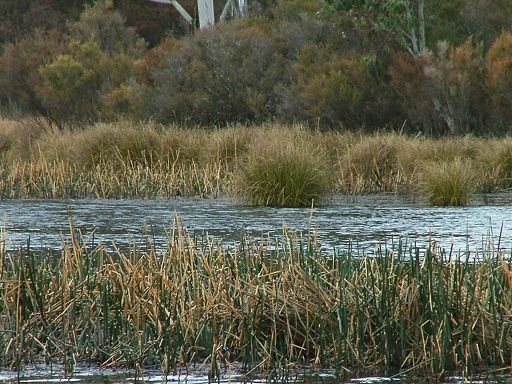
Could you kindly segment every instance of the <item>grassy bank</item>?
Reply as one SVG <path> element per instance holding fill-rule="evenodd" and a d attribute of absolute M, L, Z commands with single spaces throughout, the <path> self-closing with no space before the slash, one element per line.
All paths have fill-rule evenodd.
<path fill-rule="evenodd" d="M 0 120 L 0 196 L 4 198 L 163 197 L 178 195 L 239 195 L 256 204 L 289 205 L 299 204 L 310 205 L 310 199 L 323 200 L 332 192 L 353 194 L 392 192 L 422 194 L 434 204 L 466 205 L 471 193 L 502 191 L 512 187 L 512 138 L 491 139 L 468 137 L 449 137 L 440 139 L 414 138 L 394 133 L 372 134 L 318 132 L 299 126 L 268 125 L 257 127 L 234 126 L 221 129 L 183 129 L 178 127 L 120 122 L 113 124 L 99 124 L 81 129 L 58 131 L 30 120 L 20 121 Z"/>
<path fill-rule="evenodd" d="M 244 238 L 238 246 L 223 246 L 221 242 L 201 243 L 190 237 L 176 219 L 170 232 L 167 250 L 153 250 L 148 239 L 148 251 L 137 249 L 113 252 L 86 243 L 71 226 L 60 257 L 36 256 L 28 247 L 12 254 L 3 251 L 0 260 L 0 363 L 2 367 L 19 368 L 30 362 L 63 362 L 71 374 L 75 362 L 90 362 L 107 366 L 127 366 L 139 369 L 160 367 L 164 373 L 194 362 L 207 365 L 212 377 L 235 361 L 248 371 L 284 369 L 302 365 L 336 368 L 341 373 L 353 373 L 359 370 L 415 370 L 429 374 L 439 374 L 446 370 L 463 369 L 469 372 L 481 366 L 508 366 L 512 357 L 512 261 L 497 250 L 481 255 L 482 261 L 476 264 L 469 255 L 451 255 L 434 248 L 421 252 L 402 243 L 393 252 L 381 249 L 376 257 L 353 258 L 350 253 L 322 254 L 312 241 L 285 232 L 282 237 L 258 241 Z"/>

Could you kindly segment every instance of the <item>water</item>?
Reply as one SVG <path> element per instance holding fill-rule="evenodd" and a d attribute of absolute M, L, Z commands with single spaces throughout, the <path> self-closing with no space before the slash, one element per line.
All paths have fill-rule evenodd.
<path fill-rule="evenodd" d="M 508 370 L 484 372 L 467 377 L 455 373 L 446 375 L 441 379 L 407 375 L 371 376 L 337 377 L 334 372 L 328 370 L 313 372 L 297 372 L 285 377 L 248 378 L 236 372 L 223 372 L 220 377 L 211 383 L 253 384 L 268 383 L 306 384 L 336 384 L 340 383 L 349 384 L 423 384 L 435 382 L 439 384 L 485 383 L 496 384 L 512 384 L 512 374 L 509 368 Z M 77 367 L 74 374 L 70 377 L 64 377 L 58 365 L 49 370 L 46 366 L 41 367 L 31 367 L 18 377 L 15 372 L 0 371 L 0 383 L 6 384 L 21 383 L 51 383 L 70 382 L 94 384 L 113 384 L 146 383 L 162 384 L 168 383 L 203 384 L 209 383 L 208 377 L 205 373 L 197 372 L 190 374 L 176 374 L 163 376 L 158 372 L 147 371 L 140 377 L 134 376 L 133 372 L 125 370 L 103 369 L 84 367 Z"/>
<path fill-rule="evenodd" d="M 468 207 L 430 207 L 422 202 L 394 195 L 378 195 L 351 197 L 335 196 L 329 205 L 312 209 L 282 209 L 249 207 L 236 200 L 226 198 L 213 200 L 182 198 L 163 200 L 10 200 L 0 201 L 0 209 L 7 249 L 13 250 L 26 246 L 29 239 L 32 248 L 59 249 L 68 237 L 70 216 L 78 229 L 94 243 L 125 245 L 142 241 L 144 229 L 149 233 L 157 246 L 164 247 L 174 217 L 179 216 L 191 234 L 220 238 L 227 242 L 239 240 L 245 233 L 255 237 L 278 236 L 286 228 L 305 233 L 311 228 L 315 229 L 321 246 L 326 250 L 347 248 L 356 243 L 370 250 L 375 246 L 405 239 L 423 246 L 432 238 L 445 248 L 480 250 L 495 246 L 510 249 L 512 241 L 512 194 L 476 196 Z M 24 370 L 19 382 L 32 383 L 64 382 L 101 383 L 136 383 L 133 372 L 82 367 L 77 369 L 71 380 L 62 378 L 62 369 L 43 366 Z M 329 372 L 300 375 L 291 380 L 275 380 L 309 384 L 360 383 L 424 383 L 432 381 L 421 377 L 394 377 L 386 376 L 339 379 Z M 163 377 L 157 372 L 147 372 L 144 381 L 153 383 L 180 382 L 200 384 L 209 382 L 207 376 L 200 374 Z M 482 375 L 471 377 L 471 383 L 512 383 L 512 377 L 509 370 L 501 375 Z M 236 374 L 224 373 L 221 383 L 258 383 L 268 380 L 246 379 Z M 15 383 L 18 379 L 16 372 L 0 371 L 0 383 Z M 440 383 L 462 383 L 467 381 L 459 375 L 447 375 Z"/>
<path fill-rule="evenodd" d="M 346 249 L 357 244 L 357 248 L 370 252 L 375 246 L 405 240 L 423 247 L 433 238 L 444 249 L 452 247 L 454 251 L 484 250 L 499 244 L 501 248 L 510 249 L 512 244 L 512 194 L 478 196 L 468 207 L 432 207 L 420 202 L 395 195 L 374 195 L 353 197 L 335 196 L 329 205 L 312 209 L 251 207 L 231 199 L 201 199 L 181 198 L 161 200 L 0 200 L 0 216 L 3 220 L 7 249 L 14 250 L 26 246 L 29 239 L 32 248 L 61 249 L 62 241 L 69 235 L 69 220 L 71 216 L 75 226 L 94 243 L 125 245 L 141 241 L 145 228 L 158 248 L 165 246 L 175 216 L 179 216 L 190 234 L 220 238 L 226 242 L 240 240 L 245 233 L 255 237 L 278 236 L 285 228 L 306 234 L 311 227 L 316 230 L 321 247 L 327 251 L 335 249 Z"/>

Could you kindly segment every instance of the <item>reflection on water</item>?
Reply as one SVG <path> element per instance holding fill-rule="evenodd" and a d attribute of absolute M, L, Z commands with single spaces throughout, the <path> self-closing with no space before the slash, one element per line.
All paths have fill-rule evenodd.
<path fill-rule="evenodd" d="M 274 377 L 270 376 L 257 378 L 249 378 L 235 372 L 225 372 L 220 378 L 213 381 L 213 383 L 254 384 L 258 383 L 321 384 L 384 384 L 391 383 L 404 384 L 408 383 L 423 384 L 435 382 L 441 384 L 483 383 L 500 384 L 512 384 L 512 373 L 509 371 L 489 372 L 466 377 L 456 374 L 447 375 L 441 380 L 435 378 L 415 375 L 375 376 L 339 377 L 333 372 L 328 370 L 316 372 L 306 371 L 301 371 L 285 377 Z M 153 383 L 157 384 L 170 383 L 205 384 L 209 383 L 208 376 L 199 372 L 191 374 L 178 374 L 163 376 L 157 372 L 147 372 L 141 377 L 135 377 L 132 372 L 120 370 L 91 368 L 78 366 L 73 376 L 65 378 L 61 373 L 63 367 L 55 366 L 51 369 L 46 366 L 39 367 L 29 367 L 18 377 L 15 371 L 0 371 L 0 383 L 48 383 L 71 382 L 99 384 Z"/>
<path fill-rule="evenodd" d="M 68 218 L 71 213 L 76 228 L 95 242 L 126 244 L 141 241 L 144 227 L 157 246 L 164 246 L 174 217 L 180 216 L 189 233 L 199 236 L 209 235 L 227 242 L 239 240 L 245 233 L 255 237 L 266 236 L 276 236 L 282 233 L 284 227 L 306 234 L 310 228 L 316 231 L 320 245 L 326 249 L 345 249 L 357 243 L 359 249 L 365 248 L 370 249 L 378 244 L 407 240 L 421 246 L 425 246 L 432 237 L 444 248 L 452 247 L 456 251 L 470 249 L 487 249 L 491 245 L 510 249 L 512 237 L 512 194 L 478 196 L 468 207 L 432 207 L 397 195 L 335 196 L 329 205 L 312 209 L 251 207 L 230 199 L 200 199 L 180 198 L 165 200 L 12 200 L 0 201 L 0 214 L 3 220 L 8 249 L 16 249 L 26 245 L 29 238 L 32 247 L 59 249 L 62 243 L 62 236 L 69 232 Z"/>

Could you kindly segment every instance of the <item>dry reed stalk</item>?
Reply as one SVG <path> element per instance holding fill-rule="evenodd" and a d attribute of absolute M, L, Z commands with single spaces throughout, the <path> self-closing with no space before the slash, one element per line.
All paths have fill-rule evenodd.
<path fill-rule="evenodd" d="M 381 250 L 378 257 L 352 258 L 350 254 L 326 255 L 290 231 L 285 231 L 281 238 L 242 241 L 239 245 L 227 249 L 220 241 L 206 240 L 206 244 L 190 236 L 177 218 L 170 230 L 167 250 L 141 249 L 135 246 L 108 251 L 101 246 L 87 251 L 86 242 L 70 223 L 70 238 L 65 240 L 61 258 L 56 260 L 7 255 L 1 287 L 0 329 L 9 330 L 0 335 L 0 348 L 4 353 L 4 364 L 21 365 L 21 355 L 26 360 L 66 360 L 71 371 L 75 360 L 91 360 L 106 365 L 127 365 L 140 369 L 146 366 L 162 366 L 165 372 L 198 360 L 207 364 L 212 378 L 233 359 L 243 362 L 246 369 L 274 369 L 304 362 L 322 367 L 335 367 L 345 371 L 386 366 L 401 369 L 416 369 L 434 373 L 463 366 L 472 367 L 481 364 L 507 364 L 512 354 L 512 341 L 509 336 L 512 328 L 512 301 L 505 256 L 490 254 L 481 263 L 470 262 L 459 257 L 444 260 L 436 248 L 423 254 Z"/>

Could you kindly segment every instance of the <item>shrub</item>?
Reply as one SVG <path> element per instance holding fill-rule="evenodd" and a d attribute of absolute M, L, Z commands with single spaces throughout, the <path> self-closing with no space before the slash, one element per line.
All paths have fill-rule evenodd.
<path fill-rule="evenodd" d="M 243 21 L 226 24 L 215 29 L 205 30 L 185 39 L 184 44 L 169 44 L 169 51 L 162 59 L 156 58 L 160 64 L 154 71 L 154 104 L 156 117 L 162 122 L 175 121 L 197 124 L 222 124 L 228 122 L 262 121 L 268 119 L 275 107 L 274 87 L 284 78 L 283 72 L 286 67 L 269 34 L 261 25 L 245 25 Z"/>
<path fill-rule="evenodd" d="M 60 33 L 53 31 L 44 32 L 38 31 L 33 34 L 26 36 L 15 43 L 11 43 L 4 46 L 0 59 L 0 103 L 9 108 L 20 109 L 22 113 L 38 114 L 44 116 L 48 115 L 40 99 L 36 96 L 35 88 L 40 85 L 42 81 L 39 68 L 64 50 L 66 42 Z"/>
<path fill-rule="evenodd" d="M 301 140 L 291 141 L 289 136 L 262 136 L 257 137 L 250 150 L 245 164 L 242 170 L 241 184 L 239 188 L 242 195 L 251 205 L 258 205 L 280 207 L 307 207 L 325 196 L 331 189 L 332 181 L 334 177 L 329 165 L 325 154 L 321 149 Z"/>
<path fill-rule="evenodd" d="M 418 132 L 418 131 L 429 134 L 438 130 L 435 123 L 431 119 L 434 114 L 432 102 L 432 96 L 433 89 L 430 85 L 425 69 L 430 56 L 426 54 L 415 56 L 405 53 L 397 53 L 392 56 L 392 61 L 389 69 L 390 81 L 390 85 L 405 115 L 407 123 L 406 127 L 409 131 Z"/>
<path fill-rule="evenodd" d="M 66 54 L 58 56 L 51 62 L 41 67 L 39 72 L 42 79 L 42 84 L 36 88 L 37 93 L 45 108 L 55 121 L 94 120 L 99 116 L 98 99 L 98 93 L 102 83 L 102 79 L 98 69 L 101 64 L 102 54 L 93 42 L 77 47 L 83 54 L 75 55 Z M 87 58 L 84 63 L 83 58 Z"/>
<path fill-rule="evenodd" d="M 458 158 L 451 161 L 430 162 L 423 165 L 421 177 L 421 187 L 424 193 L 432 205 L 447 206 L 447 205 L 458 206 L 463 206 L 467 204 L 471 195 L 474 190 L 474 172 L 470 163 L 466 161 Z"/>
<path fill-rule="evenodd" d="M 458 47 L 450 47 L 446 42 L 439 42 L 434 53 L 430 52 L 424 52 L 420 55 L 415 57 L 403 54 L 395 55 L 390 69 L 391 85 L 401 104 L 407 118 L 408 123 L 412 124 L 414 129 L 430 135 L 455 134 L 464 134 L 469 133 L 482 134 L 487 125 L 489 104 L 485 87 L 485 65 L 482 54 L 482 44 L 475 44 L 469 39 Z"/>
<path fill-rule="evenodd" d="M 326 46 L 319 46 L 308 43 L 299 52 L 296 62 L 292 65 L 293 73 L 293 81 L 287 86 L 282 88 L 280 94 L 281 98 L 280 102 L 279 117 L 285 121 L 303 120 L 315 125 L 334 127 L 360 128 L 366 126 L 376 127 L 380 123 L 385 124 L 390 121 L 384 122 L 382 116 L 388 116 L 388 102 L 381 102 L 387 98 L 382 96 L 386 92 L 379 88 L 379 82 L 371 77 L 368 66 L 374 58 L 360 55 L 348 55 L 344 52 L 338 52 Z"/>
<path fill-rule="evenodd" d="M 511 69 L 512 65 L 512 33 L 508 32 L 504 32 L 494 41 L 487 54 L 487 82 L 493 105 L 493 109 L 496 114 L 497 121 L 496 123 L 502 126 L 506 131 L 510 126 L 510 121 L 512 118 L 512 73 Z"/>
<path fill-rule="evenodd" d="M 114 56 L 120 54 L 124 54 L 130 57 L 139 57 L 144 53 L 145 47 L 144 41 L 136 35 L 135 30 L 126 26 L 125 21 L 119 12 L 115 10 L 111 0 L 101 0 L 96 2 L 91 6 L 86 6 L 80 17 L 80 19 L 71 26 L 71 33 L 73 38 L 82 42 L 93 40 L 100 48 L 105 53 L 109 56 Z"/>
<path fill-rule="evenodd" d="M 440 82 L 438 88 L 440 90 L 439 95 L 434 101 L 434 106 L 445 122 L 451 134 L 465 134 L 469 133 L 480 134 L 485 134 L 488 116 L 489 104 L 485 84 L 485 64 L 482 52 L 482 44 L 474 44 L 470 37 L 461 45 L 449 49 L 445 57 L 438 57 L 437 66 L 441 73 Z"/>

